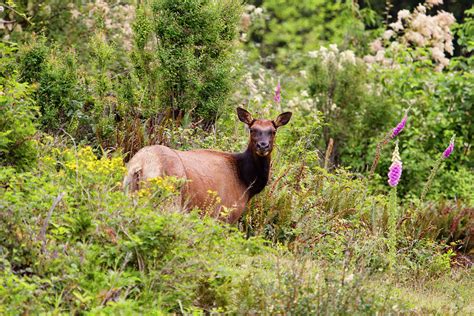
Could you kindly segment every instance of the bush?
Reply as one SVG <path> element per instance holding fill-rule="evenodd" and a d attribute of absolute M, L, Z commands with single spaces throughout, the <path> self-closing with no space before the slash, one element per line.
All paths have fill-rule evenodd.
<path fill-rule="evenodd" d="M 139 13 L 134 27 L 137 47 L 136 59 L 142 61 L 140 69 L 147 73 L 146 79 L 156 75 L 156 79 L 150 81 L 149 91 L 154 91 L 152 84 L 158 83 L 158 96 L 160 106 L 175 118 L 181 118 L 185 115 L 191 117 L 195 120 L 203 120 L 204 125 L 212 124 L 225 109 L 227 103 L 226 99 L 231 89 L 233 63 L 232 58 L 232 44 L 237 34 L 237 24 L 241 8 L 240 3 L 233 1 L 220 1 L 196 0 L 179 2 L 168 0 L 157 0 L 152 3 L 150 22 L 146 20 L 146 9 L 142 9 Z M 156 42 L 155 55 L 158 60 L 154 68 L 145 51 L 147 45 L 153 38 Z"/>
<path fill-rule="evenodd" d="M 87 48 L 81 48 L 87 51 L 86 56 L 82 56 L 73 48 L 61 51 L 57 46 L 46 43 L 43 39 L 35 40 L 27 45 L 21 47 L 17 57 L 19 61 L 18 66 L 21 80 L 37 86 L 34 96 L 40 106 L 41 116 L 41 130 L 55 135 L 67 133 L 79 141 L 90 142 L 94 141 L 104 147 L 115 147 L 117 141 L 118 127 L 123 121 L 133 120 L 133 110 L 135 105 L 133 101 L 135 90 L 121 84 L 125 79 L 120 77 L 112 81 L 111 70 L 121 71 L 126 67 L 119 58 L 113 57 L 118 53 L 113 44 L 107 41 L 101 30 L 91 35 Z M 82 63 L 84 59 L 88 60 L 88 68 Z"/>
<path fill-rule="evenodd" d="M 0 66 L 0 109 L 2 114 L 0 117 L 0 165 L 4 166 L 13 166 L 22 169 L 32 165 L 36 158 L 36 146 L 33 138 L 36 132 L 36 126 L 35 122 L 38 116 L 38 111 L 32 98 L 32 94 L 34 90 L 32 86 L 26 83 L 20 83 L 18 80 L 18 75 L 12 64 L 14 64 L 16 50 L 15 46 L 10 46 L 0 43 L 0 53 L 1 57 Z"/>
<path fill-rule="evenodd" d="M 319 148 L 326 150 L 332 166 L 348 165 L 360 172 L 364 172 L 372 161 L 374 155 L 369 155 L 369 149 L 372 145 L 370 140 L 383 133 L 386 126 L 386 122 L 391 120 L 395 111 L 389 108 L 383 98 L 382 88 L 368 68 L 361 60 L 357 59 L 352 51 L 340 52 L 334 44 L 328 49 L 324 47 L 317 51 L 311 52 L 314 62 L 309 71 L 308 89 L 310 95 L 313 99 L 313 111 L 318 110 L 322 112 L 326 124 L 323 128 L 323 142 L 318 143 Z M 329 147 L 330 139 L 334 140 L 333 145 Z"/>
<path fill-rule="evenodd" d="M 78 67 L 75 53 L 71 50 L 63 53 L 57 49 L 48 47 L 45 41 L 41 39 L 21 48 L 19 55 L 19 72 L 23 81 L 37 84 L 38 88 L 35 94 L 35 98 L 40 106 L 41 115 L 41 123 L 44 130 L 53 133 L 59 133 L 59 129 L 63 129 L 70 133 L 75 135 L 80 119 L 84 115 L 85 97 L 85 92 L 80 80 L 78 72 Z M 83 133 L 82 137 L 86 138 L 89 133 Z"/>

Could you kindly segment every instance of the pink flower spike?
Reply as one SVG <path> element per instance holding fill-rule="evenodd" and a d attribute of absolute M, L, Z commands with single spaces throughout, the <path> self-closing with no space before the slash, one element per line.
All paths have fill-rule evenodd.
<path fill-rule="evenodd" d="M 401 177 L 402 171 L 402 163 L 400 162 L 395 162 L 390 166 L 388 176 L 389 178 L 388 182 L 391 187 L 393 187 L 397 186 Z"/>
<path fill-rule="evenodd" d="M 406 124 L 407 120 L 407 112 L 409 111 L 406 111 L 404 117 L 402 119 L 392 131 L 391 139 L 397 136 L 404 128 Z"/>
<path fill-rule="evenodd" d="M 274 101 L 278 103 L 280 103 L 281 99 L 281 86 L 279 81 L 275 91 Z"/>
<path fill-rule="evenodd" d="M 454 142 L 455 136 L 453 136 L 450 141 L 450 143 L 448 147 L 447 147 L 443 153 L 443 158 L 445 159 L 449 157 L 453 151 L 454 149 Z"/>
<path fill-rule="evenodd" d="M 398 184 L 401 177 L 402 171 L 402 162 L 399 153 L 398 142 L 397 140 L 395 147 L 392 157 L 392 163 L 390 167 L 389 166 L 388 179 L 389 177 L 388 182 L 391 187 L 396 187 Z"/>

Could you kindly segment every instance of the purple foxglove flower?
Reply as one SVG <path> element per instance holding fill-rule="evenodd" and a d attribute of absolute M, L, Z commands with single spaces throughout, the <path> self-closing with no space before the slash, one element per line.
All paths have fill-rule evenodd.
<path fill-rule="evenodd" d="M 278 103 L 280 103 L 281 99 L 281 86 L 279 81 L 278 84 L 275 90 L 274 101 Z"/>
<path fill-rule="evenodd" d="M 397 136 L 404 128 L 406 124 L 407 120 L 407 112 L 405 112 L 405 114 L 403 118 L 402 119 L 392 131 L 391 139 Z"/>
<path fill-rule="evenodd" d="M 397 141 L 392 157 L 392 163 L 389 169 L 388 176 L 388 182 L 391 187 L 396 187 L 398 184 L 401 177 L 402 171 L 402 162 L 399 153 L 398 145 L 398 141 Z"/>
<path fill-rule="evenodd" d="M 443 158 L 445 159 L 449 157 L 454 149 L 454 142 L 455 136 L 453 136 L 450 141 L 450 143 L 448 147 L 447 147 L 443 153 Z"/>
<path fill-rule="evenodd" d="M 393 162 L 389 169 L 389 171 L 388 175 L 389 179 L 388 182 L 391 187 L 393 187 L 397 186 L 401 177 L 402 171 L 402 163 L 399 161 L 395 162 Z"/>

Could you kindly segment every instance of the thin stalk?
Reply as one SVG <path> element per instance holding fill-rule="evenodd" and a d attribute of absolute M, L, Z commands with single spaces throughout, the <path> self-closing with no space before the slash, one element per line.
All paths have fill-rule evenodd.
<path fill-rule="evenodd" d="M 391 130 L 389 131 L 388 131 L 384 138 L 377 144 L 375 157 L 373 163 L 371 167 L 369 176 L 369 180 L 373 177 L 374 173 L 380 159 L 381 153 L 382 148 L 390 141 L 392 133 L 392 130 Z"/>
<path fill-rule="evenodd" d="M 436 162 L 434 166 L 423 189 L 421 196 L 420 202 L 423 203 L 424 199 L 425 199 L 426 195 L 430 188 L 432 184 L 432 182 L 435 176 L 439 170 L 441 166 L 443 160 L 443 156 L 441 156 Z"/>
<path fill-rule="evenodd" d="M 397 197 L 397 186 L 391 188 L 390 195 L 389 212 L 387 222 L 387 243 L 388 249 L 389 269 L 392 270 L 396 262 L 396 255 L 397 233 L 397 220 L 398 216 Z"/>

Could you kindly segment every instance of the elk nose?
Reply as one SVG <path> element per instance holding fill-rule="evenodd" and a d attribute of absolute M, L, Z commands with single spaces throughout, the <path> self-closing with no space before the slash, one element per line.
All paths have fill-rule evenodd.
<path fill-rule="evenodd" d="M 269 148 L 269 143 L 265 142 L 258 142 L 257 144 L 257 148 L 260 150 L 268 150 Z"/>

